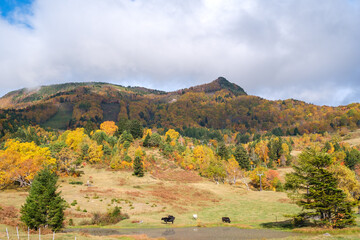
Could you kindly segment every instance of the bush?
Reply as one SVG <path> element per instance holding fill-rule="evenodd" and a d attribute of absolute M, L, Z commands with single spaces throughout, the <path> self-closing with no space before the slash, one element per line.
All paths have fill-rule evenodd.
<path fill-rule="evenodd" d="M 68 225 L 70 226 L 74 226 L 74 223 L 72 218 L 70 218 L 69 221 Z"/>
<path fill-rule="evenodd" d="M 249 177 L 251 181 L 250 183 L 253 187 L 258 188 L 260 187 L 260 178 L 257 174 L 261 172 L 262 173 L 263 173 L 261 180 L 262 180 L 262 188 L 265 190 L 281 191 L 283 190 L 283 186 L 281 182 L 280 181 L 279 173 L 277 171 L 258 166 L 258 167 L 251 171 Z"/>
<path fill-rule="evenodd" d="M 110 225 L 115 224 L 125 219 L 127 219 L 130 217 L 126 214 L 122 214 L 120 208 L 121 207 L 115 207 L 115 208 L 111 210 L 107 213 L 94 213 L 92 219 L 89 221 L 84 221 L 80 224 L 85 225 L 101 225 L 99 226 Z"/>
<path fill-rule="evenodd" d="M 83 185 L 83 182 L 81 181 L 70 181 L 69 184 L 76 185 Z"/>
<path fill-rule="evenodd" d="M 161 140 L 161 136 L 159 134 L 155 133 L 151 135 L 150 138 L 149 142 L 149 146 L 154 147 L 156 147 L 160 145 Z"/>

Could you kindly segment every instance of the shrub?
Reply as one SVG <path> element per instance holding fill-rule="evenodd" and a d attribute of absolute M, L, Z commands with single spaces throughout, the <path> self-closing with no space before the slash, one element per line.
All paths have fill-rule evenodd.
<path fill-rule="evenodd" d="M 70 181 L 69 184 L 76 185 L 83 185 L 83 182 L 81 181 Z"/>
<path fill-rule="evenodd" d="M 70 218 L 69 221 L 68 225 L 69 223 L 69 226 L 74 226 L 74 223 L 72 218 Z"/>
<path fill-rule="evenodd" d="M 119 207 L 115 207 L 115 208 L 109 211 L 107 212 L 109 213 L 94 213 L 92 219 L 89 221 L 84 221 L 80 224 L 85 225 L 99 225 L 101 226 L 115 224 L 125 219 L 127 219 L 130 217 L 126 214 L 121 213 L 121 208 Z"/>

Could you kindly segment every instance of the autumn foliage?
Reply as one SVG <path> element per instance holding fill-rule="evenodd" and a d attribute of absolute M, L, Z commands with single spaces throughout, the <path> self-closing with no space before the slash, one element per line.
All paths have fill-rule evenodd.
<path fill-rule="evenodd" d="M 56 162 L 56 159 L 51 157 L 51 153 L 48 148 L 44 148 L 37 146 L 34 142 L 28 143 L 22 143 L 18 141 L 8 140 L 5 144 L 5 150 L 0 150 L 0 186 L 5 186 L 11 183 L 16 182 L 21 186 L 30 185 L 33 179 L 37 172 L 44 167 L 51 166 L 55 166 Z"/>

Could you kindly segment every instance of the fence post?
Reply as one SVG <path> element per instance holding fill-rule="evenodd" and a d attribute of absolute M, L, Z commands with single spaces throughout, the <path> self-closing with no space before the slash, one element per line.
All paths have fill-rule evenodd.
<path fill-rule="evenodd" d="M 20 240 L 19 234 L 18 227 L 16 227 L 17 235 L 18 240 Z"/>
<path fill-rule="evenodd" d="M 29 227 L 28 228 L 28 233 L 27 231 L 28 236 L 28 240 L 30 240 Z"/>
<path fill-rule="evenodd" d="M 6 227 L 7 239 L 9 240 L 10 239 L 9 236 L 8 229 Z"/>
<path fill-rule="evenodd" d="M 53 233 L 53 240 L 55 240 L 55 230 Z"/>
<path fill-rule="evenodd" d="M 41 240 L 41 228 L 39 228 L 39 240 Z"/>

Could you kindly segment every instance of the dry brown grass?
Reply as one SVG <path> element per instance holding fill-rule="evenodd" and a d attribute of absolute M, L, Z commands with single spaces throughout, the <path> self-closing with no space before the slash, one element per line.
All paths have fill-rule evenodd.
<path fill-rule="evenodd" d="M 19 215 L 19 211 L 14 206 L 10 206 L 0 205 L 0 224 L 3 224 L 11 226 L 17 226 L 20 224 Z"/>
<path fill-rule="evenodd" d="M 69 217 L 82 218 L 88 218 L 92 216 L 92 214 L 90 213 L 86 213 L 82 212 L 74 211 L 71 209 L 67 209 L 69 210 L 65 210 L 64 213 L 65 217 Z"/>
<path fill-rule="evenodd" d="M 204 206 L 205 203 L 210 202 L 219 202 L 220 200 L 218 196 L 208 190 L 204 190 L 196 188 L 191 186 L 183 185 L 171 185 L 167 186 L 160 184 L 153 186 L 151 191 L 149 191 L 150 194 L 158 199 L 162 202 L 177 206 L 181 205 L 184 206 L 193 205 Z"/>
<path fill-rule="evenodd" d="M 86 189 L 82 189 L 81 188 L 80 193 L 97 194 L 106 195 L 111 196 L 117 193 L 117 191 L 115 189 L 111 188 L 104 189 L 100 189 L 97 187 L 89 187 Z"/>
<path fill-rule="evenodd" d="M 126 191 L 125 194 L 132 197 L 144 197 L 145 194 L 138 191 Z"/>
<path fill-rule="evenodd" d="M 127 184 L 127 180 L 124 178 L 118 178 L 118 182 L 117 185 L 119 186 L 123 186 Z"/>
<path fill-rule="evenodd" d="M 196 173 L 192 171 L 176 170 L 169 169 L 165 171 L 160 169 L 155 169 L 152 174 L 154 177 L 160 180 L 167 181 L 172 181 L 186 183 L 194 183 L 203 181 L 203 178 L 202 178 Z"/>

